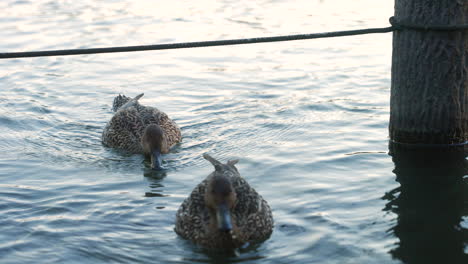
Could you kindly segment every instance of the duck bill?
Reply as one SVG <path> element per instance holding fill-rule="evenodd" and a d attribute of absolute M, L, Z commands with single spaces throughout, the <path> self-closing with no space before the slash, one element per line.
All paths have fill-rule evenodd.
<path fill-rule="evenodd" d="M 162 157 L 160 151 L 156 150 L 151 153 L 151 168 L 154 170 L 162 170 Z"/>
<path fill-rule="evenodd" d="M 224 204 L 219 205 L 216 211 L 216 215 L 217 219 L 218 229 L 223 232 L 228 232 L 232 230 L 232 226 L 231 217 L 229 209 L 227 205 L 227 204 L 222 203 Z"/>

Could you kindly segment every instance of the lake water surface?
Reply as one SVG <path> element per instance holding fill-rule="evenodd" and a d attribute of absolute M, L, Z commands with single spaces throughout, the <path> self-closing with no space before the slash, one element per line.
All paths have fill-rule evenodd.
<path fill-rule="evenodd" d="M 466 263 L 468 252 L 468 208 L 466 171 L 460 164 L 466 159 L 449 155 L 422 157 L 418 153 L 389 156 L 388 131 L 392 35 L 388 33 L 341 38 L 223 47 L 78 56 L 0 60 L 0 263 L 392 263 Z M 388 26 L 388 19 L 393 13 L 393 1 L 379 0 L 228 1 L 62 0 L 2 0 L 0 4 L 0 52 L 136 45 L 308 33 Z M 269 240 L 231 254 L 207 252 L 178 237 L 173 230 L 176 210 L 192 189 L 214 169 L 201 155 L 206 152 L 223 161 L 238 158 L 240 174 L 271 204 L 276 227 Z M 101 145 L 100 137 L 103 128 L 112 115 L 112 99 L 120 93 L 133 96 L 143 92 L 142 104 L 155 106 L 169 114 L 182 128 L 183 142 L 165 157 L 166 173 L 152 173 L 142 156 L 109 149 Z M 422 175 L 434 176 L 435 181 L 416 180 Z M 449 175 L 449 184 L 437 175 Z"/>

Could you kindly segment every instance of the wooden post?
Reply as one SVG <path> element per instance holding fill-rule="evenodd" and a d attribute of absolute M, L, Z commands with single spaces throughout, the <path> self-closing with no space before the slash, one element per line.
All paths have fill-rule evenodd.
<path fill-rule="evenodd" d="M 393 48 L 389 132 L 391 140 L 402 143 L 431 144 L 456 144 L 468 141 L 468 30 L 448 31 L 429 31 L 403 29 L 393 32 Z M 420 25 L 456 25 L 468 23 L 468 0 L 395 0 L 395 21 L 407 22 Z"/>

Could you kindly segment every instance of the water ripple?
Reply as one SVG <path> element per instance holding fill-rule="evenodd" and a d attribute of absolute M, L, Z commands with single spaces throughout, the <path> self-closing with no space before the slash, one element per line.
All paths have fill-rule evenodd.
<path fill-rule="evenodd" d="M 388 206 L 381 196 L 397 187 L 392 171 L 395 167 L 387 151 L 388 101 L 390 82 L 391 35 L 324 40 L 167 51 L 23 59 L 0 61 L 0 210 L 0 254 L 4 263 L 106 263 L 111 262 L 160 263 L 257 263 L 345 263 L 351 261 L 362 263 L 398 263 L 389 252 L 399 240 L 390 230 L 396 225 L 397 214 L 385 211 Z M 2 34 L 1 50 L 35 50 L 146 44 L 235 38 L 323 31 L 386 24 L 391 4 L 384 8 L 380 1 L 360 0 L 348 5 L 337 1 L 264 1 L 172 2 L 163 5 L 141 0 L 131 1 L 29 1 L 8 0 L 0 2 Z M 201 155 L 206 152 L 223 161 L 238 158 L 241 175 L 268 201 L 273 210 L 276 226 L 271 238 L 260 244 L 251 245 L 228 254 L 207 252 L 178 237 L 173 230 L 175 211 L 196 185 L 212 171 L 213 167 Z M 157 107 L 169 114 L 181 127 L 184 140 L 164 156 L 165 172 L 152 172 L 145 157 L 103 147 L 100 140 L 102 129 L 113 114 L 111 110 L 113 97 L 120 93 L 132 96 L 145 92 L 141 103 Z"/>

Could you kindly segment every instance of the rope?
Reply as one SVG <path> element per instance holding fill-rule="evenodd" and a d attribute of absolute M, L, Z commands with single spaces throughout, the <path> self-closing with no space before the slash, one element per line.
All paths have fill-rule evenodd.
<path fill-rule="evenodd" d="M 74 49 L 39 51 L 25 52 L 20 52 L 0 53 L 0 59 L 22 58 L 29 57 L 57 56 L 78 55 L 104 53 L 129 52 L 155 50 L 179 49 L 186 48 L 209 47 L 217 46 L 234 45 L 260 43 L 299 40 L 325 38 L 347 36 L 367 34 L 378 33 L 385 33 L 393 31 L 394 27 L 387 27 L 383 28 L 373 28 L 354 30 L 319 33 L 281 36 L 240 39 L 238 39 L 212 41 L 190 42 L 181 43 L 163 44 L 136 46 L 113 47 L 103 48 Z"/>
<path fill-rule="evenodd" d="M 313 39 L 337 37 L 379 33 L 385 33 L 404 29 L 446 31 L 464 30 L 468 29 L 468 24 L 443 26 L 435 25 L 419 25 L 406 22 L 398 22 L 394 17 L 390 17 L 390 22 L 391 26 L 382 28 L 373 28 L 353 30 L 306 34 L 266 37 L 209 41 L 176 43 L 149 45 L 115 47 L 99 48 L 54 50 L 21 52 L 12 52 L 0 53 L 0 59 L 22 58 L 31 57 L 58 56 L 79 55 L 105 53 L 129 52 L 142 51 L 175 49 L 205 47 L 235 45 L 274 42 Z"/>
<path fill-rule="evenodd" d="M 390 17 L 389 21 L 393 28 L 396 30 L 408 29 L 426 31 L 450 31 L 467 30 L 468 28 L 468 24 L 454 25 L 420 25 L 409 22 L 396 21 L 395 17 Z"/>

